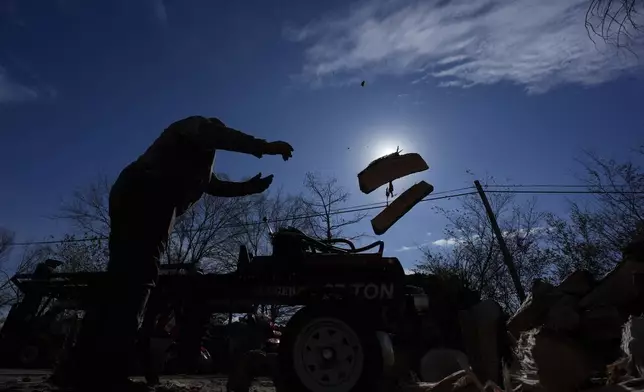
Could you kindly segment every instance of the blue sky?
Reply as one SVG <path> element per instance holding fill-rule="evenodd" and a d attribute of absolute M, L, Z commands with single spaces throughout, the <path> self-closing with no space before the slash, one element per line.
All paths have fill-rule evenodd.
<path fill-rule="evenodd" d="M 225 153 L 218 155 L 216 168 L 236 179 L 261 172 L 275 174 L 275 186 L 298 192 L 306 171 L 313 170 L 334 176 L 353 193 L 352 206 L 382 200 L 384 191 L 367 196 L 359 194 L 356 174 L 372 159 L 397 147 L 423 154 L 432 169 L 397 184 L 399 190 L 423 178 L 433 184 L 438 192 L 472 184 L 466 169 L 518 183 L 574 184 L 579 168 L 574 160 L 586 148 L 610 157 L 620 157 L 642 140 L 644 89 L 640 59 L 589 39 L 583 24 L 586 0 L 503 1 L 498 0 L 408 1 L 401 0 L 331 1 L 206 1 L 150 0 L 80 1 L 0 0 L 0 224 L 17 232 L 19 240 L 37 240 L 50 235 L 61 237 L 66 228 L 47 218 L 73 190 L 94 180 L 99 172 L 113 176 L 138 156 L 170 122 L 189 115 L 217 116 L 229 125 L 265 139 L 290 141 L 295 149 L 293 160 L 286 162 L 270 157 L 261 159 Z M 398 256 L 409 266 L 419 254 L 401 249 L 437 240 L 445 222 L 425 204 L 418 206 L 384 236 L 389 254 Z M 564 212 L 565 199 L 555 196 L 540 199 L 541 209 Z M 635 42 L 634 52 L 641 52 L 641 42 Z"/>

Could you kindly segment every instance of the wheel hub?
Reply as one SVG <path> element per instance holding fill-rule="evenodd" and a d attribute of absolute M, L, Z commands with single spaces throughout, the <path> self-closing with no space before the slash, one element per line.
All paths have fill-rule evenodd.
<path fill-rule="evenodd" d="M 335 357 L 335 353 L 333 349 L 328 347 L 324 348 L 323 347 L 321 354 L 322 358 L 327 361 L 332 361 Z"/>
<path fill-rule="evenodd" d="M 363 349 L 359 338 L 352 328 L 342 321 L 334 318 L 321 318 L 312 320 L 309 324 L 304 327 L 296 339 L 293 349 L 295 371 L 302 384 L 309 390 L 315 392 L 348 392 L 353 388 L 361 377 L 364 366 L 364 358 Z"/>

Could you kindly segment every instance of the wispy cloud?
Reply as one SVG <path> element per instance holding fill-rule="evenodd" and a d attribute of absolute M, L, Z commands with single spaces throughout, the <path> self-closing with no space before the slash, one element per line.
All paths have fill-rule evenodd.
<path fill-rule="evenodd" d="M 642 65 L 638 57 L 597 40 L 593 44 L 584 26 L 585 11 L 588 5 L 587 0 L 424 0 L 368 0 L 344 11 L 310 23 L 302 28 L 285 30 L 287 38 L 305 44 L 305 62 L 300 76 L 308 82 L 316 83 L 363 77 L 367 74 L 414 75 L 417 82 L 432 82 L 444 87 L 468 87 L 505 81 L 523 85 L 530 93 L 542 93 L 560 84 L 569 83 L 590 86 L 609 81 L 624 73 L 633 72 Z M 638 52 L 643 48 L 641 40 L 633 43 L 633 49 Z"/>
<path fill-rule="evenodd" d="M 421 249 L 426 246 L 430 244 L 429 240 L 412 246 L 403 246 L 397 249 L 396 252 L 404 252 L 417 250 Z"/>
<path fill-rule="evenodd" d="M 0 66 L 0 103 L 19 102 L 23 102 L 37 99 L 40 95 L 38 90 L 32 87 L 21 84 L 10 78 L 5 69 Z"/>
<path fill-rule="evenodd" d="M 440 239 L 432 242 L 432 245 L 444 247 L 451 246 L 453 246 L 459 243 L 459 239 L 455 238 L 447 238 L 443 239 Z"/>
<path fill-rule="evenodd" d="M 533 236 L 538 235 L 546 234 L 555 229 L 549 226 L 536 226 L 538 227 L 533 227 L 528 230 L 524 228 L 520 228 L 514 231 L 508 231 L 506 230 L 502 231 L 503 236 L 508 238 L 521 237 L 525 237 L 529 234 Z"/>
<path fill-rule="evenodd" d="M 502 231 L 503 236 L 507 239 L 512 238 L 520 237 L 524 238 L 528 235 L 533 236 L 538 236 L 546 233 L 552 230 L 550 227 L 533 227 L 528 230 L 524 228 L 512 231 Z M 454 246 L 460 243 L 470 242 L 476 242 L 480 241 L 480 237 L 477 235 L 473 235 L 468 238 L 464 237 L 456 238 L 457 237 L 444 238 L 431 242 L 432 245 L 442 247 L 447 247 Z"/>
<path fill-rule="evenodd" d="M 445 247 L 449 246 L 453 246 L 463 241 L 456 238 L 443 238 L 438 240 L 430 241 L 426 241 L 417 245 L 411 246 L 403 246 L 397 249 L 396 252 L 405 252 L 415 250 L 419 250 L 426 247 L 430 245 Z M 431 233 L 427 233 L 428 236 L 431 236 Z"/>

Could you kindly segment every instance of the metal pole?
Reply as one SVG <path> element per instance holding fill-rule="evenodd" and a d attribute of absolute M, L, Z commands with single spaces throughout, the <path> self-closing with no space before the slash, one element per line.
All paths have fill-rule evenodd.
<path fill-rule="evenodd" d="M 493 211 L 490 205 L 486 195 L 479 181 L 475 179 L 474 184 L 483 203 L 494 233 L 497 238 L 503 257 L 504 262 L 507 267 L 514 284 L 518 296 L 520 301 L 524 302 L 526 298 L 526 295 L 522 285 L 511 255 L 508 249 L 504 239 Z"/>

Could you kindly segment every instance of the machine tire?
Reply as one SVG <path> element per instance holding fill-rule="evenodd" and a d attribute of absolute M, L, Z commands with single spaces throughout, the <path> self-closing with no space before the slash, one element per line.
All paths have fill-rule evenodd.
<path fill-rule="evenodd" d="M 382 353 L 374 325 L 365 315 L 354 310 L 326 307 L 303 308 L 290 319 L 283 334 L 279 349 L 279 370 L 276 382 L 277 391 L 316 392 L 350 392 L 377 391 L 383 376 L 383 362 Z M 318 370 L 320 366 L 329 366 L 323 370 Z M 305 352 L 314 353 L 305 356 Z"/>

